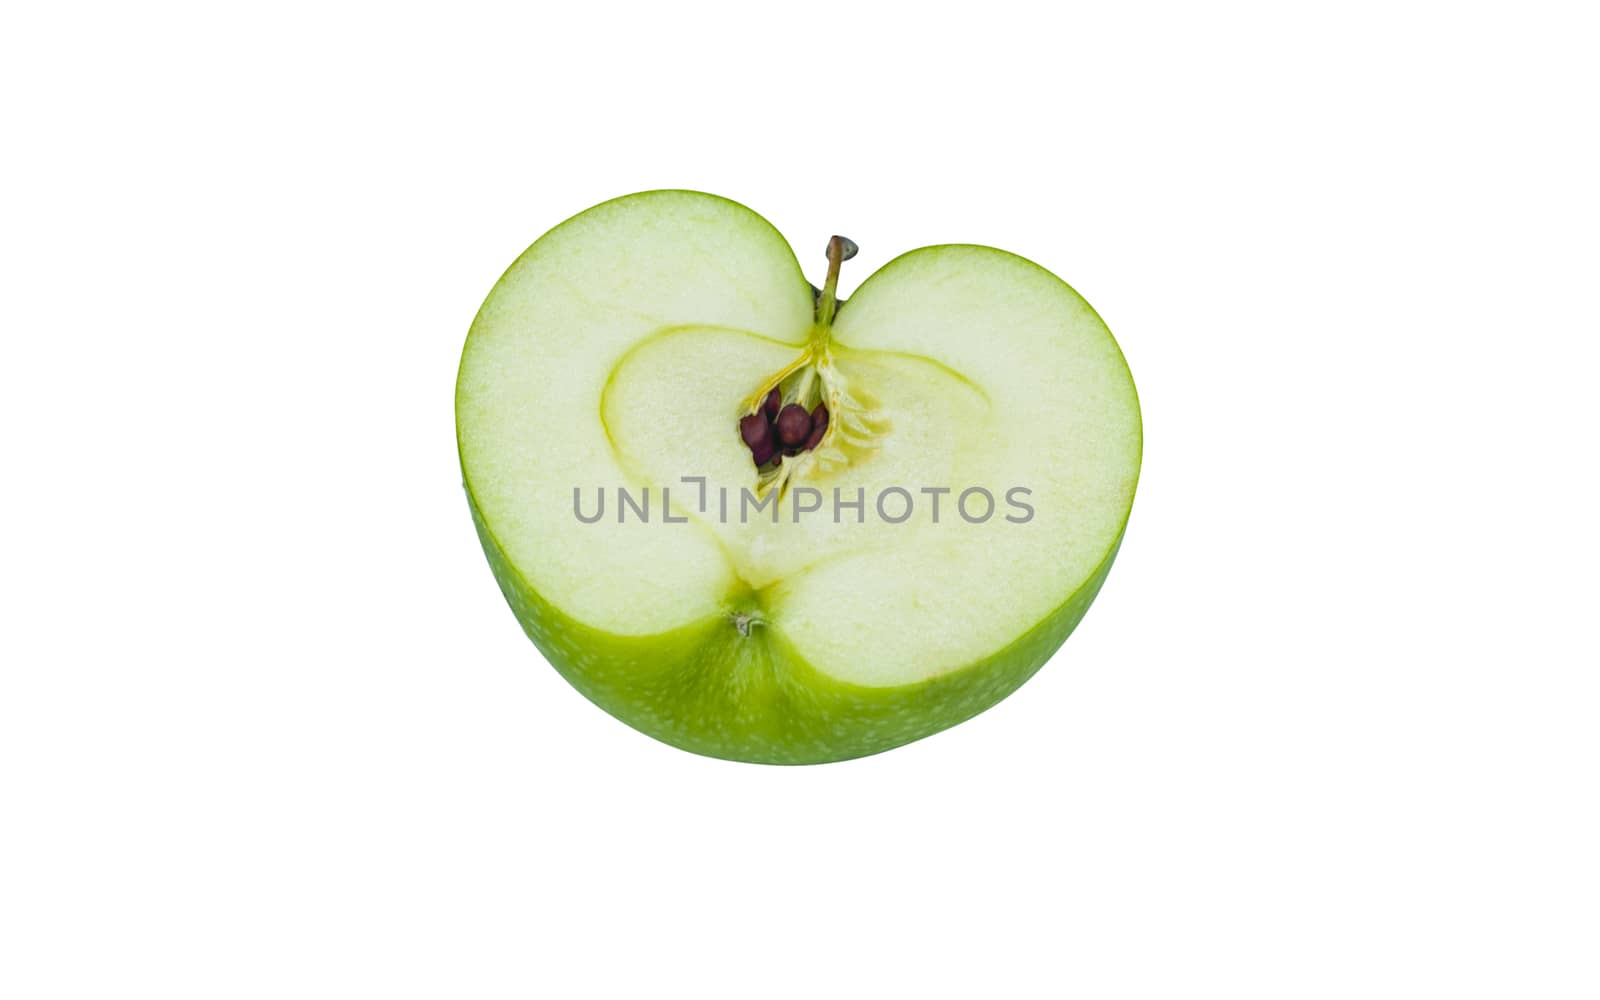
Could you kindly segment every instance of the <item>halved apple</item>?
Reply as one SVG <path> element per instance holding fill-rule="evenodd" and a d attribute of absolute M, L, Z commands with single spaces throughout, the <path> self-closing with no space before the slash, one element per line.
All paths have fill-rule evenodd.
<path fill-rule="evenodd" d="M 472 515 L 499 585 L 527 633 L 563 676 L 597 705 L 643 732 L 694 753 L 771 763 L 825 762 L 870 754 L 918 739 L 977 714 L 1017 688 L 1053 654 L 1084 614 L 1110 568 L 1131 508 L 1141 457 L 1141 424 L 1133 381 L 1116 343 L 1093 309 L 1066 284 L 1023 258 L 985 247 L 953 244 L 908 252 L 872 275 L 845 305 L 835 298 L 839 266 L 854 248 L 840 237 L 830 242 L 826 287 L 812 289 L 784 238 L 756 213 L 721 197 L 659 190 L 608 201 L 569 220 L 539 239 L 498 281 L 472 325 L 461 362 L 456 403 L 460 454 Z M 773 395 L 797 409 L 774 422 Z"/>

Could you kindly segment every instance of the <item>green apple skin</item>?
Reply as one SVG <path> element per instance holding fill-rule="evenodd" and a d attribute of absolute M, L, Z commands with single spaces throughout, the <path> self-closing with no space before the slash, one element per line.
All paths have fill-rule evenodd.
<path fill-rule="evenodd" d="M 792 652 L 773 631 L 758 627 L 741 636 L 721 614 L 675 631 L 651 636 L 621 636 L 598 631 L 570 618 L 542 598 L 518 573 L 490 532 L 467 483 L 469 501 L 479 537 L 501 591 L 529 638 L 569 683 L 600 708 L 639 731 L 678 748 L 713 757 L 768 764 L 815 764 L 867 756 L 901 746 L 958 724 L 990 708 L 1020 687 L 1061 647 L 1087 611 L 1111 569 L 1122 535 L 1089 580 L 1044 620 L 997 654 L 925 682 L 889 687 L 867 687 L 841 682 L 818 672 Z"/>
<path fill-rule="evenodd" d="M 470 510 L 482 546 L 501 591 L 526 634 L 557 671 L 586 698 L 622 722 L 671 746 L 710 757 L 767 764 L 814 764 L 865 757 L 918 740 L 980 714 L 1019 688 L 1059 649 L 1083 617 L 1104 583 L 1122 541 L 1137 481 L 1142 440 L 1137 399 L 1125 362 L 1112 342 L 1131 405 L 1132 466 L 1125 507 L 1094 567 L 1050 612 L 994 653 L 915 682 L 869 686 L 840 679 L 809 664 L 784 638 L 782 629 L 763 627 L 759 620 L 772 614 L 757 589 L 730 596 L 717 612 L 669 630 L 644 635 L 613 633 L 572 617 L 545 597 L 515 565 L 484 514 L 461 433 L 462 386 L 458 384 L 458 449 Z M 749 212 L 735 203 L 694 192 L 665 191 L 626 196 L 596 208 L 656 196 L 705 198 Z M 1076 298 L 1076 293 L 1044 269 L 1006 252 L 968 245 L 958 249 L 1000 254 L 1047 277 Z M 746 612 L 757 620 L 751 628 L 734 628 L 729 612 Z M 907 253 L 878 271 L 874 280 L 927 250 Z M 1094 322 L 1104 325 L 1084 302 Z"/>

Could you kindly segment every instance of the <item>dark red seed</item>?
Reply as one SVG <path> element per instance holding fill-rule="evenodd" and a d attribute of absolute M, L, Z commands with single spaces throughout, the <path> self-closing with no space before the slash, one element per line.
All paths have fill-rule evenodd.
<path fill-rule="evenodd" d="M 765 464 L 772 459 L 775 451 L 775 444 L 769 440 L 760 445 L 752 448 L 752 456 L 754 463 L 758 467 Z"/>
<path fill-rule="evenodd" d="M 804 408 L 796 404 L 789 404 L 782 409 L 778 416 L 776 423 L 778 442 L 785 446 L 797 446 L 803 444 L 811 434 L 811 418 Z"/>
<path fill-rule="evenodd" d="M 824 404 L 819 403 L 811 413 L 812 428 L 804 446 L 806 450 L 811 450 L 817 447 L 825 432 L 829 421 L 829 414 Z"/>
<path fill-rule="evenodd" d="M 753 450 L 762 444 L 771 443 L 771 429 L 766 417 L 760 413 L 745 415 L 740 421 L 740 430 L 742 438 L 747 447 Z"/>
<path fill-rule="evenodd" d="M 781 394 L 779 388 L 775 386 L 769 393 L 763 403 L 763 408 L 769 419 L 776 419 L 779 414 L 781 406 Z"/>

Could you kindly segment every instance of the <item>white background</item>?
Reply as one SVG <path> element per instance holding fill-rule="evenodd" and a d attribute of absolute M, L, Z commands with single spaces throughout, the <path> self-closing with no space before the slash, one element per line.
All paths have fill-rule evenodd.
<path fill-rule="evenodd" d="M 1595 29 L 1584 4 L 746 4 L 11 5 L 0 28 L 1 357 L 0 996 L 33 997 L 1595 997 L 1600 991 L 1595 482 L 1599 229 Z M 900 251 L 933 242 L 987 242 L 1034 258 L 1080 289 L 1116 331 L 1142 392 L 1145 468 L 1125 547 L 1102 596 L 1064 650 L 1018 694 L 969 724 L 876 759 L 787 770 L 701 759 L 650 741 L 587 704 L 540 659 L 502 602 L 471 531 L 453 447 L 452 380 L 468 322 L 502 268 L 548 227 L 606 197 L 663 185 L 710 190 L 749 204 L 786 233 L 815 277 L 831 232 L 860 242 L 845 290 Z"/>

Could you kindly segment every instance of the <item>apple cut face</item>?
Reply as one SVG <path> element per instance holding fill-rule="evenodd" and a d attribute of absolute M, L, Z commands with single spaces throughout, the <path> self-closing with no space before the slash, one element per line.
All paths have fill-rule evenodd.
<path fill-rule="evenodd" d="M 566 222 L 536 242 L 496 284 L 468 335 L 457 388 L 458 445 L 472 512 L 492 568 L 519 621 L 553 665 L 590 700 L 641 731 L 688 750 L 727 758 L 778 763 L 826 762 L 882 751 L 950 726 L 997 702 L 1033 674 L 1076 626 L 1109 570 L 1131 507 L 1140 462 L 1141 424 L 1132 379 L 1111 333 L 1075 291 L 1033 263 L 995 249 L 961 245 L 924 248 L 896 258 L 836 308 L 832 280 L 816 295 L 787 243 L 765 220 L 739 204 L 704 194 L 662 190 L 609 201 Z M 741 426 L 776 436 L 762 405 L 775 388 L 784 401 L 829 418 L 817 437 L 757 466 Z"/>

